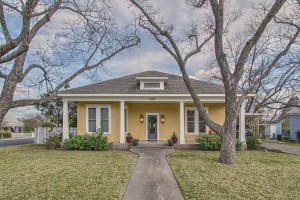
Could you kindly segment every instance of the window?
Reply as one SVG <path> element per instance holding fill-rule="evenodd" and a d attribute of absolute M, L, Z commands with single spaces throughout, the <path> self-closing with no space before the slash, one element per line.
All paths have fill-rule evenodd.
<path fill-rule="evenodd" d="M 148 80 L 146 81 L 140 81 L 140 89 L 143 90 L 164 90 L 164 81 L 158 80 Z"/>
<path fill-rule="evenodd" d="M 86 131 L 89 133 L 93 133 L 94 132 L 101 127 L 104 134 L 110 134 L 111 130 L 111 106 L 109 105 L 87 105 L 87 127 Z"/>
<path fill-rule="evenodd" d="M 193 110 L 187 110 L 187 133 L 194 133 L 195 131 L 195 111 Z"/>
<path fill-rule="evenodd" d="M 198 110 L 194 107 L 186 107 L 185 110 L 185 133 L 190 134 L 195 134 L 200 133 L 207 132 L 207 127 L 204 121 L 200 115 L 199 116 Z M 206 112 L 208 112 L 207 108 L 205 108 L 206 110 Z"/>
<path fill-rule="evenodd" d="M 109 132 L 109 117 L 108 108 L 100 108 L 101 112 L 100 116 L 101 118 L 102 123 L 102 127 L 101 127 L 103 132 Z"/>
<path fill-rule="evenodd" d="M 125 133 L 129 132 L 128 131 L 128 108 L 126 107 L 124 111 L 124 116 L 125 114 L 124 118 L 125 126 L 124 125 L 125 129 Z"/>
<path fill-rule="evenodd" d="M 160 88 L 160 83 L 159 82 L 157 83 L 144 83 L 144 88 L 148 88 L 146 89 L 151 88 Z"/>
<path fill-rule="evenodd" d="M 96 108 L 88 108 L 88 132 L 95 132 L 96 130 Z"/>

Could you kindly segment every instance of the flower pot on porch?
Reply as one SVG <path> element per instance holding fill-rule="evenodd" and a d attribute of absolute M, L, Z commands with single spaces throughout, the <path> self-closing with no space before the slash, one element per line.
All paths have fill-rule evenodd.
<path fill-rule="evenodd" d="M 177 144 L 178 140 L 178 138 L 172 138 L 173 143 L 176 144 Z"/>
<path fill-rule="evenodd" d="M 132 141 L 133 137 L 126 137 L 126 142 L 128 143 L 132 143 Z"/>

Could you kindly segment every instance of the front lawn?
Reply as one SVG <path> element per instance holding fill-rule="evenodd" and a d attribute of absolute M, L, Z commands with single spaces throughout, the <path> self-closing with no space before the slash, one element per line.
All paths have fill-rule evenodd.
<path fill-rule="evenodd" d="M 48 150 L 43 147 L 31 145 L 21 145 L 23 146 L 5 147 L 0 147 L 0 159 L 1 163 L 0 168 L 0 199 L 121 199 L 128 183 L 135 165 L 138 156 L 129 152 L 107 151 L 102 152 L 96 151 L 72 151 Z"/>
<path fill-rule="evenodd" d="M 300 199 L 299 181 L 300 179 L 300 156 L 292 155 L 288 154 L 259 151 L 246 151 L 237 153 L 237 163 L 234 165 L 223 165 L 216 162 L 219 156 L 219 152 L 187 151 L 178 151 L 167 156 L 169 162 L 185 198 L 186 199 Z"/>

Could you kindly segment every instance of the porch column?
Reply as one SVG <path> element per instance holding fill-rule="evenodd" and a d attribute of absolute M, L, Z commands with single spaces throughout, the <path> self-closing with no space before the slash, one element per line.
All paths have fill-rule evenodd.
<path fill-rule="evenodd" d="M 241 106 L 239 117 L 239 138 L 243 144 L 244 143 L 246 142 L 245 133 L 245 103 L 243 102 Z"/>
<path fill-rule="evenodd" d="M 184 131 L 184 101 L 180 101 L 180 144 L 185 144 Z"/>
<path fill-rule="evenodd" d="M 124 115 L 125 115 L 124 111 L 125 107 L 124 105 L 124 101 L 120 101 L 120 143 L 125 143 L 125 138 L 124 140 L 125 134 L 125 122 Z"/>
<path fill-rule="evenodd" d="M 69 139 L 69 121 L 68 106 L 68 101 L 63 101 L 63 140 L 68 139 Z"/>

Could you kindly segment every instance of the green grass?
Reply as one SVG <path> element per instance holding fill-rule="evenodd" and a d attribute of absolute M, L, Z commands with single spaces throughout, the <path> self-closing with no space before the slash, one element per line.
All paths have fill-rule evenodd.
<path fill-rule="evenodd" d="M 286 142 L 275 140 L 262 140 L 263 142 L 270 143 L 274 143 L 284 145 L 298 147 L 300 147 L 300 143 L 296 143 Z"/>
<path fill-rule="evenodd" d="M 300 179 L 300 157 L 295 155 L 286 154 L 261 151 L 253 151 L 237 152 L 237 163 L 233 165 L 223 165 L 216 162 L 219 156 L 219 152 L 187 151 L 178 151 L 167 156 L 168 160 L 186 200 L 187 199 L 274 199 L 300 199 L 299 181 Z"/>
<path fill-rule="evenodd" d="M 138 156 L 129 152 L 107 151 L 103 152 L 91 151 L 68 151 L 48 150 L 41 146 L 25 145 L 20 146 L 6 147 L 0 147 L 0 199 L 121 199 L 128 183 L 135 165 Z"/>

